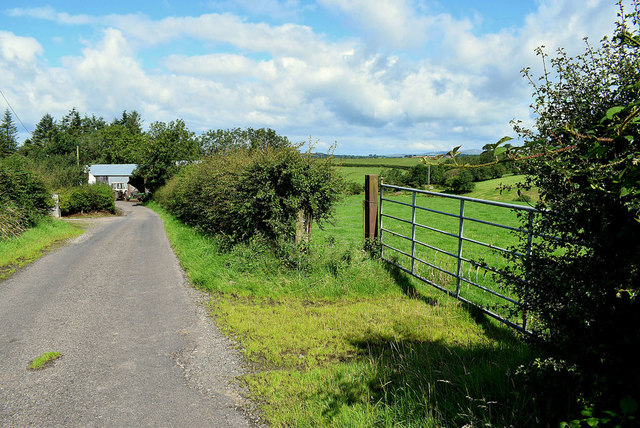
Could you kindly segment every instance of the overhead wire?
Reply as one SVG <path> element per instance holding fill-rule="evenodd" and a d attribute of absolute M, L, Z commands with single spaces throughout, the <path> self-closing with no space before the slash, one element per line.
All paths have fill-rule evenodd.
<path fill-rule="evenodd" d="M 6 97 L 2 91 L 3 90 L 0 90 L 0 94 L 5 101 L 8 106 L 11 110 L 18 121 L 22 126 L 25 131 L 32 136 L 32 132 L 28 130 L 22 121 L 19 116 L 11 105 Z"/>

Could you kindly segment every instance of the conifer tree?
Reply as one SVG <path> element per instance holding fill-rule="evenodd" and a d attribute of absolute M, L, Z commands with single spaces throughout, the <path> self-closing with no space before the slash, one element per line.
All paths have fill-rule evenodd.
<path fill-rule="evenodd" d="M 5 109 L 5 111 L 2 122 L 0 124 L 0 157 L 7 157 L 14 153 L 17 149 L 18 144 L 17 141 L 17 136 L 18 132 L 9 109 Z"/>

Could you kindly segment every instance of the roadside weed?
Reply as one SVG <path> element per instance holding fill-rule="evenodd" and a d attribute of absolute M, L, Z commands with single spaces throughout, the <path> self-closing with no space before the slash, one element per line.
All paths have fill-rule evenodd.
<path fill-rule="evenodd" d="M 63 355 L 59 352 L 53 352 L 46 352 L 41 355 L 30 362 L 28 369 L 31 370 L 36 370 L 41 369 L 46 367 L 47 363 L 51 362 L 61 357 Z"/>

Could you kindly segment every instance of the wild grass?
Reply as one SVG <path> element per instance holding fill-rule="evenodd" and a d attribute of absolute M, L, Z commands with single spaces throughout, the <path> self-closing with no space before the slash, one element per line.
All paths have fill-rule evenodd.
<path fill-rule="evenodd" d="M 221 249 L 215 238 L 206 237 L 176 220 L 152 202 L 149 206 L 162 216 L 170 241 L 189 277 L 195 285 L 212 292 L 211 312 L 223 330 L 237 341 L 252 372 L 243 378 L 265 421 L 275 426 L 393 426 L 532 425 L 535 417 L 530 397 L 516 386 L 515 369 L 532 358 L 532 353 L 513 332 L 428 286 L 417 282 L 362 252 L 362 196 L 347 197 L 337 209 L 336 223 L 321 230 L 314 229 L 308 255 L 300 260 L 282 260 L 257 241 L 228 250 Z"/>
<path fill-rule="evenodd" d="M 37 259 L 46 253 L 47 249 L 59 242 L 75 237 L 83 233 L 81 229 L 74 225 L 48 217 L 41 220 L 36 226 L 27 230 L 18 237 L 5 240 L 0 240 L 0 280 L 8 277 L 14 273 L 17 269 Z"/>

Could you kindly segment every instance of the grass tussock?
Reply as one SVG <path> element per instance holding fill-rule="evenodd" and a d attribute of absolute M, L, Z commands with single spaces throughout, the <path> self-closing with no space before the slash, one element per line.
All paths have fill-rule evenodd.
<path fill-rule="evenodd" d="M 16 271 L 15 270 L 35 260 L 40 257 L 53 245 L 64 240 L 75 237 L 83 233 L 81 229 L 63 221 L 45 217 L 34 227 L 27 230 L 18 237 L 0 241 L 0 279 L 5 279 Z"/>
<path fill-rule="evenodd" d="M 46 367 L 54 361 L 63 355 L 59 352 L 52 351 L 50 352 L 46 352 L 32 360 L 28 366 L 28 370 L 37 370 L 42 369 Z"/>
<path fill-rule="evenodd" d="M 243 378 L 265 421 L 276 426 L 472 426 L 488 424 L 494 426 L 530 426 L 536 424 L 531 398 L 517 386 L 516 367 L 532 359 L 532 353 L 511 331 L 425 285 L 420 285 L 402 274 L 387 267 L 361 250 L 361 227 L 342 228 L 344 224 L 357 223 L 361 215 L 361 199 L 356 196 L 345 200 L 338 209 L 336 225 L 314 233 L 308 253 L 296 260 L 295 253 L 279 254 L 262 245 L 258 240 L 228 249 L 221 248 L 216 238 L 204 236 L 170 216 L 155 204 L 149 205 L 163 217 L 169 239 L 190 279 L 197 286 L 212 292 L 212 313 L 224 332 L 236 340 L 252 372 Z"/>

